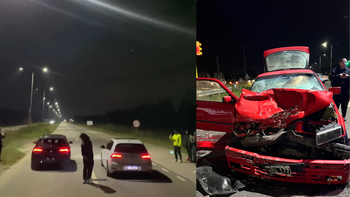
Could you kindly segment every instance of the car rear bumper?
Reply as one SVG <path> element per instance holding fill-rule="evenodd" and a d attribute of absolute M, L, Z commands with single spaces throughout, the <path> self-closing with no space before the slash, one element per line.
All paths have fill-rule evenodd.
<path fill-rule="evenodd" d="M 267 179 L 286 182 L 313 184 L 329 184 L 334 185 L 345 184 L 350 181 L 350 159 L 346 160 L 301 160 L 287 159 L 275 157 L 261 155 L 251 152 L 226 146 L 225 151 L 229 167 L 235 171 Z"/>
<path fill-rule="evenodd" d="M 119 164 L 115 162 L 111 162 L 109 165 L 109 169 L 111 173 L 118 172 L 122 172 L 152 172 L 152 162 L 148 164 L 141 164 L 143 165 L 137 164 Z M 138 168 L 139 169 L 131 170 L 125 169 L 129 166 L 137 166 Z"/>
<path fill-rule="evenodd" d="M 69 156 L 65 157 L 38 157 L 32 156 L 32 163 L 39 164 L 53 164 L 62 163 L 66 163 L 70 162 L 70 158 Z"/>

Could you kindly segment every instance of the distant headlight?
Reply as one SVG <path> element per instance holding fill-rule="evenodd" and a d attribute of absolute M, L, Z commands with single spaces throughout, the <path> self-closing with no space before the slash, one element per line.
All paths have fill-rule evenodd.
<path fill-rule="evenodd" d="M 252 80 L 253 84 L 255 81 L 256 80 Z"/>
<path fill-rule="evenodd" d="M 251 80 L 248 80 L 248 83 L 251 83 Z"/>

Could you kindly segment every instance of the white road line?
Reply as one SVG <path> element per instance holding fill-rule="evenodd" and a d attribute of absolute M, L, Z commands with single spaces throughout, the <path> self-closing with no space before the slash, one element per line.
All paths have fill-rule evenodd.
<path fill-rule="evenodd" d="M 162 168 L 163 171 L 168 172 L 170 171 L 164 168 Z"/>
<path fill-rule="evenodd" d="M 76 140 L 77 141 L 79 141 L 77 137 Z"/>
<path fill-rule="evenodd" d="M 92 173 L 91 178 L 94 180 L 92 182 L 96 184 L 99 184 L 99 182 L 98 182 L 95 174 L 93 170 Z"/>
<path fill-rule="evenodd" d="M 152 165 L 157 166 L 155 165 L 157 164 L 152 162 Z"/>
<path fill-rule="evenodd" d="M 179 176 L 175 176 L 182 181 L 186 181 L 186 180 Z"/>

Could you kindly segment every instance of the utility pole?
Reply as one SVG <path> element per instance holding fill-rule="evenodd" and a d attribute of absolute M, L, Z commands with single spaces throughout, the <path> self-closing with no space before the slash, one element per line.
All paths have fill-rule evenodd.
<path fill-rule="evenodd" d="M 219 68 L 219 63 L 218 56 L 216 56 L 217 63 L 218 77 L 221 82 L 221 78 Z"/>

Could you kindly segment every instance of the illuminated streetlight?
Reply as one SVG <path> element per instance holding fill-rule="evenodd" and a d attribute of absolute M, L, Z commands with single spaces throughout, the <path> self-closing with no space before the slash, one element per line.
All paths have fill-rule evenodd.
<path fill-rule="evenodd" d="M 56 102 L 55 104 L 57 107 L 58 103 L 58 102 Z"/>
<path fill-rule="evenodd" d="M 21 71 L 23 71 L 23 68 L 21 67 L 18 69 Z"/>
<path fill-rule="evenodd" d="M 43 68 L 43 72 L 48 72 L 48 69 L 47 68 Z"/>
<path fill-rule="evenodd" d="M 50 87 L 50 91 L 53 91 L 53 87 Z"/>
<path fill-rule="evenodd" d="M 325 42 L 321 45 L 327 48 L 327 42 Z"/>

